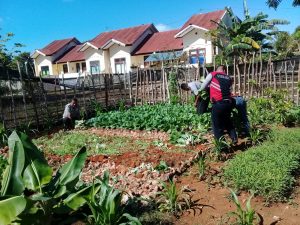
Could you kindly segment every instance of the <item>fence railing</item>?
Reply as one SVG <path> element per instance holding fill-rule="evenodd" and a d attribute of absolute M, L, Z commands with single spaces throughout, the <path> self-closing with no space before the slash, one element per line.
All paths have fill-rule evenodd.
<path fill-rule="evenodd" d="M 76 78 L 68 79 L 56 77 L 51 78 L 23 78 L 25 77 L 6 79 L 0 77 L 0 120 L 9 128 L 15 127 L 30 123 L 36 126 L 47 125 L 59 120 L 62 116 L 65 105 L 74 97 L 78 98 L 81 108 L 87 111 L 92 111 L 95 101 L 103 107 L 117 106 L 120 101 L 129 105 L 152 104 L 163 102 L 168 102 L 172 99 L 172 95 L 177 95 L 179 102 L 188 102 L 190 98 L 190 93 L 183 91 L 178 87 L 180 83 L 187 83 L 195 80 L 199 80 L 204 76 L 203 71 L 211 71 L 213 68 L 184 68 L 174 67 L 157 70 L 155 69 L 138 69 L 132 72 L 124 74 L 101 74 L 84 76 L 80 76 Z M 282 61 L 257 62 L 246 64 L 228 66 L 228 72 L 232 75 L 233 83 L 233 92 L 244 96 L 248 98 L 253 97 L 266 96 L 266 89 L 270 88 L 275 90 L 284 89 L 288 92 L 287 98 L 299 105 L 299 94 L 300 74 L 299 59 L 293 59 Z"/>

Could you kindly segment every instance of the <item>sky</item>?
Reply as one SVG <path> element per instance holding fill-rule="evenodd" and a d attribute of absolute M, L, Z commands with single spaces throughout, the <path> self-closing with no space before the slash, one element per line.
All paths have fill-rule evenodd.
<path fill-rule="evenodd" d="M 216 10 L 223 9 L 227 6 L 231 7 L 236 15 L 243 19 L 243 0 L 150 0 L 146 1 L 142 0 L 113 0 L 115 1 L 103 0 L 0 0 L 0 35 L 10 32 L 15 34 L 11 43 L 19 42 L 26 46 L 21 50 L 32 52 L 36 49 L 42 48 L 53 40 L 75 37 L 83 42 L 91 39 L 102 32 L 144 24 L 152 23 L 161 31 L 180 28 L 193 14 L 203 13 Z M 277 10 L 271 9 L 265 4 L 266 0 L 248 0 L 248 7 L 251 15 L 253 16 L 260 12 L 268 14 L 270 19 L 285 19 L 291 22 L 289 25 L 280 26 L 281 30 L 293 32 L 300 23 L 300 7 L 292 7 L 292 0 L 284 0 Z"/>

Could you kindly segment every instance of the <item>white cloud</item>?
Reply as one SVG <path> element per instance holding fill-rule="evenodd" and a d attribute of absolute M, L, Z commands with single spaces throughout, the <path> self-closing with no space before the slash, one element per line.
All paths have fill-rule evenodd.
<path fill-rule="evenodd" d="M 167 31 L 173 29 L 171 27 L 165 24 L 160 23 L 160 24 L 155 25 L 155 27 L 156 27 L 158 31 Z"/>

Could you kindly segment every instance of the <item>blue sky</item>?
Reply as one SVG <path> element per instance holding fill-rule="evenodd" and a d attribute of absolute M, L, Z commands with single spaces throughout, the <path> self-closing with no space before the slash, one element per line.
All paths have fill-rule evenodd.
<path fill-rule="evenodd" d="M 75 36 L 81 41 L 85 41 L 91 39 L 100 33 L 106 31 L 149 23 L 154 23 L 161 30 L 180 28 L 188 18 L 194 14 L 207 12 L 220 9 L 224 9 L 225 6 L 231 6 L 236 14 L 242 17 L 243 13 L 243 0 L 181 0 L 116 0 L 112 1 L 96 0 L 0 0 L 0 22 L 1 34 L 12 31 L 15 35 L 13 42 L 21 42 L 27 46 L 22 50 L 32 52 L 34 49 L 41 48 L 53 40 L 66 38 Z M 266 5 L 264 0 L 248 0 L 248 6 L 251 15 L 255 15 L 262 11 L 268 14 L 270 18 L 275 18 L 286 19 L 290 21 L 290 25 L 281 26 L 280 29 L 293 32 L 296 26 L 300 25 L 300 7 L 292 8 L 292 0 L 284 0 L 277 10 L 269 9 Z"/>

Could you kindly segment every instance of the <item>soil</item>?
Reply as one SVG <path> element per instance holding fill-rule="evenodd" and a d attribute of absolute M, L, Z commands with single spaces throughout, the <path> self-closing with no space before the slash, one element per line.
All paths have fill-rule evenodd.
<path fill-rule="evenodd" d="M 83 181 L 91 181 L 93 177 L 100 176 L 108 169 L 111 176 L 111 183 L 118 188 L 126 191 L 124 202 L 130 196 L 140 196 L 148 198 L 154 198 L 161 187 L 160 180 L 168 180 L 169 176 L 174 176 L 178 186 L 190 190 L 194 200 L 198 200 L 198 206 L 192 210 L 186 211 L 175 221 L 175 225 L 218 225 L 231 224 L 233 221 L 229 219 L 228 213 L 237 209 L 234 204 L 230 199 L 230 194 L 229 190 L 221 185 L 219 173 L 221 173 L 224 162 L 209 162 L 209 168 L 205 175 L 205 179 L 200 180 L 197 174 L 197 168 L 193 163 L 201 151 L 206 151 L 210 145 L 204 144 L 190 147 L 188 152 L 177 152 L 175 146 L 168 144 L 169 151 L 164 151 L 151 144 L 144 152 L 132 151 L 125 152 L 119 155 L 97 155 L 88 157 L 82 176 Z M 251 201 L 251 206 L 262 216 L 264 225 L 300 225 L 300 181 L 294 191 L 290 201 L 285 203 L 270 203 L 268 206 L 265 201 L 260 197 L 253 197 Z M 99 129 L 90 129 L 89 131 L 100 135 L 129 137 L 133 139 L 140 139 L 144 141 L 148 141 L 158 140 L 167 143 L 168 135 L 161 132 L 135 131 Z M 47 154 L 46 156 L 50 165 L 57 168 L 62 164 L 70 160 L 73 155 L 68 155 L 60 156 L 52 154 Z M 158 171 L 154 169 L 161 161 L 165 161 L 169 167 L 166 170 Z M 244 206 L 250 194 L 242 191 L 238 197 Z M 237 154 L 246 147 L 245 143 L 240 141 L 238 145 L 234 148 Z M 8 148 L 0 150 L 0 154 L 6 155 Z M 228 154 L 226 158 L 232 157 L 232 154 Z"/>
<path fill-rule="evenodd" d="M 229 212 L 236 211 L 236 206 L 230 199 L 230 193 L 229 189 L 224 187 L 216 180 L 209 178 L 201 181 L 197 176 L 197 171 L 195 167 L 191 168 L 186 176 L 180 176 L 178 182 L 180 187 L 189 188 L 192 192 L 193 200 L 198 200 L 199 207 L 202 211 L 196 209 L 196 213 L 192 210 L 183 213 L 183 214 L 175 223 L 175 225 L 222 225 L 231 224 L 235 221 L 227 215 Z M 283 203 L 271 203 L 267 204 L 262 197 L 256 196 L 251 199 L 251 207 L 260 214 L 262 219 L 260 224 L 267 225 L 300 225 L 300 179 L 294 190 L 292 198 L 289 202 Z M 241 192 L 238 197 L 243 207 L 245 207 L 246 202 L 250 196 L 250 194 L 246 192 Z M 219 168 L 223 166 L 222 163 L 214 163 L 214 165 L 211 164 L 210 173 L 211 175 L 211 171 L 219 171 Z"/>

